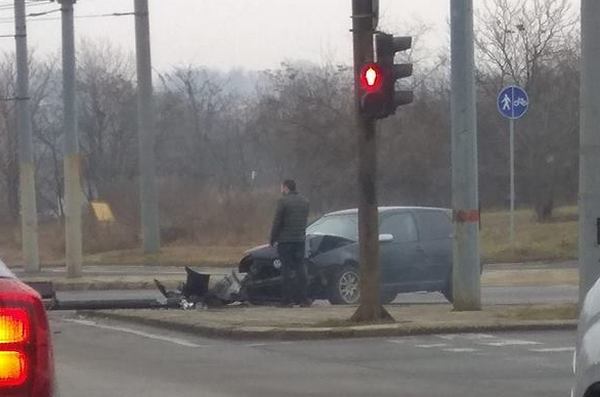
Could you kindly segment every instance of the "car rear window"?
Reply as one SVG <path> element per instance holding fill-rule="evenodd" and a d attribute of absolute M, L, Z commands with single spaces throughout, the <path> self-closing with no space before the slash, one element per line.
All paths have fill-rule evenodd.
<path fill-rule="evenodd" d="M 405 213 L 400 213 L 384 216 L 381 218 L 380 234 L 389 234 L 393 235 L 396 242 L 412 242 L 417 241 L 418 237 L 417 229 L 412 214 L 407 212 Z"/>
<path fill-rule="evenodd" d="M 421 211 L 417 212 L 417 216 L 420 226 L 420 235 L 423 240 L 432 240 L 447 239 L 451 237 L 453 230 L 451 219 L 449 213 L 439 210 L 441 211 Z"/>

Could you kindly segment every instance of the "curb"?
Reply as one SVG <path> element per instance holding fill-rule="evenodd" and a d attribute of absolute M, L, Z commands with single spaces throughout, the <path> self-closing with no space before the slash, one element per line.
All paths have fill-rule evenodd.
<path fill-rule="evenodd" d="M 180 268 L 185 266 L 198 267 L 208 267 L 223 268 L 236 267 L 237 261 L 218 261 L 190 262 L 186 261 L 162 262 L 158 262 L 151 260 L 146 261 L 130 262 L 91 261 L 84 261 L 82 265 L 85 269 L 86 266 L 101 267 L 117 267 L 121 266 L 130 267 L 136 267 L 140 266 L 147 267 L 173 267 Z M 48 269 L 65 268 L 65 262 L 53 262 L 51 263 L 43 263 L 40 265 L 42 269 Z M 21 264 L 14 264 L 8 266 L 11 271 L 22 271 L 25 265 Z"/>
<path fill-rule="evenodd" d="M 342 327 L 315 327 L 311 328 L 291 327 L 225 327 L 175 322 L 120 313 L 101 311 L 84 311 L 76 312 L 90 318 L 108 319 L 128 322 L 136 324 L 153 326 L 167 330 L 187 333 L 212 338 L 239 340 L 311 340 L 378 337 L 401 337 L 419 335 L 463 333 L 498 332 L 536 331 L 545 330 L 573 330 L 577 328 L 577 320 L 563 320 L 529 321 L 499 323 L 461 324 L 423 324 L 404 322 L 389 324 L 348 326 Z"/>

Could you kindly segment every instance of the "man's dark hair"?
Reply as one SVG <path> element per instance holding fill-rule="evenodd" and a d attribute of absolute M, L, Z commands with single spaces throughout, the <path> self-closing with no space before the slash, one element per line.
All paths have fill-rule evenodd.
<path fill-rule="evenodd" d="M 291 179 L 286 179 L 288 180 L 284 180 L 282 184 L 290 191 L 293 192 L 295 192 L 297 187 L 296 188 L 296 183 L 295 181 Z"/>

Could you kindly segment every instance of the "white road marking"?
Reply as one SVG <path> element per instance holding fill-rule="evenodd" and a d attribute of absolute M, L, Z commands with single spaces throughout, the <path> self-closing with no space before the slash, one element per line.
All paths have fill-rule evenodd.
<path fill-rule="evenodd" d="M 254 343 L 252 344 L 247 344 L 244 346 L 249 347 L 262 347 L 268 345 L 265 343 Z"/>
<path fill-rule="evenodd" d="M 461 353 L 471 353 L 479 351 L 478 349 L 470 348 L 449 348 L 448 349 L 444 349 L 442 350 L 448 352 Z"/>
<path fill-rule="evenodd" d="M 479 342 L 479 344 L 489 346 L 495 347 L 514 346 L 535 345 L 539 345 L 543 343 L 532 341 L 513 339 L 499 339 L 498 341 L 492 342 Z"/>
<path fill-rule="evenodd" d="M 387 340 L 388 343 L 400 344 L 404 344 L 405 342 L 405 340 L 395 340 L 391 339 L 393 340 Z"/>
<path fill-rule="evenodd" d="M 129 328 L 123 327 L 100 324 L 89 320 L 69 319 L 65 319 L 64 321 L 90 327 L 126 333 L 146 338 L 156 340 L 167 342 L 182 346 L 196 348 L 208 346 L 206 345 L 201 345 L 193 343 L 183 339 L 149 333 Z"/>
<path fill-rule="evenodd" d="M 446 334 L 436 335 L 436 337 L 446 340 L 452 341 L 453 340 L 459 338 L 474 340 L 488 339 L 495 338 L 495 337 L 496 336 L 488 334 L 477 333 L 473 334 Z"/>
<path fill-rule="evenodd" d="M 575 351 L 575 347 L 561 347 L 557 348 L 547 348 L 533 349 L 529 349 L 530 352 L 546 353 L 547 352 L 573 352 Z"/>
<path fill-rule="evenodd" d="M 487 339 L 496 338 L 496 336 L 489 334 L 484 334 L 478 333 L 476 334 L 467 334 L 463 336 L 467 338 L 468 339 L 476 340 Z"/>
<path fill-rule="evenodd" d="M 453 340 L 459 336 L 458 334 L 446 334 L 442 335 L 436 335 L 436 337 L 446 340 L 452 341 Z"/>
<path fill-rule="evenodd" d="M 415 345 L 415 347 L 422 348 L 436 348 L 445 347 L 449 345 L 445 343 L 440 343 L 438 344 L 425 344 Z"/>

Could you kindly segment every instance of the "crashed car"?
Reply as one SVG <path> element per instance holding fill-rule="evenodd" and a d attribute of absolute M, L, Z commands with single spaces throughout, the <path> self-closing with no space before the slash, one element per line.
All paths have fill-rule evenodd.
<path fill-rule="evenodd" d="M 383 207 L 379 209 L 380 245 L 381 299 L 383 303 L 391 303 L 399 293 L 421 291 L 442 293 L 448 300 L 452 300 L 452 231 L 451 210 L 440 208 L 414 207 Z M 328 213 L 312 223 L 307 229 L 305 260 L 309 277 L 309 299 L 328 299 L 333 304 L 357 304 L 360 298 L 359 282 L 358 213 L 356 209 Z M 238 266 L 238 272 L 234 271 L 219 280 L 209 289 L 210 275 L 201 273 L 186 266 L 187 280 L 176 290 L 168 290 L 156 279 L 156 285 L 165 298 L 165 306 L 186 309 L 220 306 L 238 302 L 246 302 L 254 304 L 266 304 L 278 302 L 281 298 L 282 281 L 281 270 L 282 264 L 274 247 L 263 245 L 247 251 Z"/>
<path fill-rule="evenodd" d="M 441 208 L 413 207 L 379 207 L 380 244 L 381 298 L 383 303 L 391 303 L 399 293 L 422 291 L 442 293 L 448 300 L 452 300 L 452 236 L 453 228 L 450 210 Z M 360 298 L 359 278 L 358 210 L 352 209 L 326 214 L 311 224 L 307 229 L 305 260 L 309 276 L 309 297 L 313 299 L 327 299 L 333 304 L 357 304 Z M 239 272 L 246 275 L 241 283 L 241 295 L 251 303 L 263 303 L 281 300 L 281 262 L 274 247 L 264 245 L 248 251 L 238 265 Z"/>

